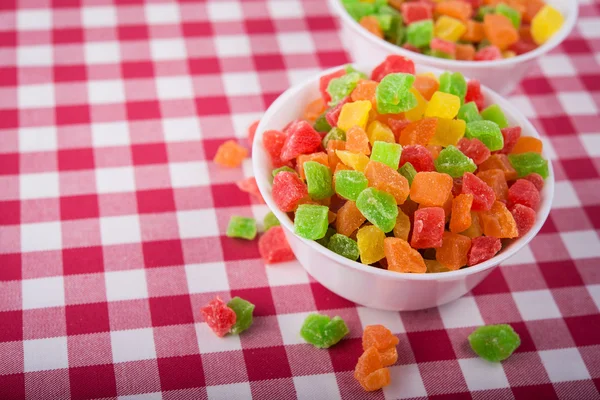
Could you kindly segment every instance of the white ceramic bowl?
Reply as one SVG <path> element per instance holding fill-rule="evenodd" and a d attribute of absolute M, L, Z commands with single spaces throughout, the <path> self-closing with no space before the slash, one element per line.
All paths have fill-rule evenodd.
<path fill-rule="evenodd" d="M 464 75 L 479 80 L 485 85 L 503 95 L 511 93 L 534 64 L 536 59 L 544 55 L 558 45 L 568 36 L 576 22 L 578 13 L 578 0 L 545 0 L 545 2 L 557 8 L 565 18 L 565 22 L 561 30 L 555 34 L 552 38 L 541 46 L 532 51 L 513 58 L 494 61 L 463 61 L 442 59 L 413 52 L 392 44 L 372 34 L 362 27 L 348 14 L 339 0 L 329 0 L 330 7 L 340 18 L 341 23 L 342 39 L 355 62 L 361 63 L 365 60 L 365 65 L 372 68 L 377 64 L 369 65 L 369 62 L 378 63 L 390 54 L 397 54 L 410 58 L 417 64 L 455 72 L 460 72 Z"/>
<path fill-rule="evenodd" d="M 513 255 L 529 242 L 538 232 L 549 214 L 554 190 L 554 177 L 552 167 L 549 162 L 549 176 L 546 180 L 541 196 L 541 201 L 535 225 L 525 236 L 513 241 L 492 259 L 475 266 L 451 272 L 431 274 L 421 274 L 399 273 L 368 266 L 344 258 L 313 241 L 304 239 L 294 234 L 293 224 L 288 215 L 277 208 L 272 197 L 270 178 L 273 169 L 268 155 L 262 144 L 262 133 L 272 129 L 281 130 L 288 122 L 301 117 L 306 104 L 320 95 L 318 87 L 320 75 L 290 88 L 276 99 L 263 116 L 257 129 L 252 151 L 253 157 L 253 168 L 259 189 L 268 206 L 280 221 L 294 254 L 304 268 L 321 284 L 338 295 L 359 304 L 369 307 L 390 310 L 412 310 L 423 309 L 440 305 L 461 297 L 479 283 L 500 263 Z M 523 135 L 540 137 L 533 125 L 515 108 L 506 100 L 486 87 L 481 87 L 488 104 L 496 103 L 503 109 L 511 125 L 521 125 Z M 438 75 L 443 71 L 430 68 L 417 66 L 417 72 L 432 72 Z M 328 74 L 342 67 L 336 67 L 321 73 Z M 363 72 L 368 68 L 356 67 Z"/>

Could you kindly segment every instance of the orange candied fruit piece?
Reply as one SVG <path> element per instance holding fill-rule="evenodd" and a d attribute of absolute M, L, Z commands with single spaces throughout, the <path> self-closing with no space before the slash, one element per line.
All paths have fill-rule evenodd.
<path fill-rule="evenodd" d="M 481 223 L 484 235 L 499 238 L 513 238 L 518 237 L 518 230 L 514 218 L 510 212 L 506 207 L 504 203 L 497 201 L 496 200 L 489 211 L 484 211 L 480 213 Z"/>
<path fill-rule="evenodd" d="M 357 207 L 355 202 L 351 201 L 347 201 L 338 211 L 337 216 L 335 223 L 337 233 L 350 237 L 365 221 L 366 219 Z"/>
<path fill-rule="evenodd" d="M 443 148 L 442 146 L 434 145 L 427 145 L 426 147 L 429 151 L 431 153 L 432 157 L 434 160 L 438 157 L 440 153 Z"/>
<path fill-rule="evenodd" d="M 483 23 L 478 22 L 473 20 L 466 21 L 466 32 L 462 35 L 461 40 L 469 42 L 474 42 L 478 43 L 484 39 L 485 35 L 484 27 Z"/>
<path fill-rule="evenodd" d="M 395 336 L 392 333 L 389 329 L 382 325 L 370 325 L 365 327 L 363 334 L 362 341 L 363 350 L 367 350 L 369 348 L 373 346 L 380 352 L 396 346 L 399 342 L 399 339 Z"/>
<path fill-rule="evenodd" d="M 484 29 L 486 37 L 490 42 L 501 50 L 505 50 L 519 40 L 519 35 L 516 29 L 510 20 L 506 16 L 499 14 L 486 14 L 484 18 Z"/>
<path fill-rule="evenodd" d="M 368 80 L 360 80 L 350 96 L 352 101 L 367 100 L 371 101 L 373 104 L 372 110 L 374 110 L 376 106 L 376 89 L 379 83 L 374 81 Z"/>
<path fill-rule="evenodd" d="M 545 2 L 542 0 L 528 0 L 525 5 L 525 11 L 522 16 L 523 22 L 530 23 L 538 12 L 545 6 Z"/>
<path fill-rule="evenodd" d="M 442 206 L 443 209 L 445 214 L 445 222 L 447 222 L 450 220 L 452 209 L 452 205 L 454 197 L 451 192 L 450 192 L 445 202 Z"/>
<path fill-rule="evenodd" d="M 364 172 L 368 180 L 370 186 L 390 194 L 395 198 L 397 204 L 403 204 L 406 200 L 410 191 L 408 180 L 394 169 L 383 163 L 375 161 L 369 161 Z"/>
<path fill-rule="evenodd" d="M 438 2 L 435 7 L 435 13 L 445 15 L 464 21 L 468 21 L 471 17 L 473 13 L 472 5 L 468 2 L 456 0 L 447 0 L 449 1 Z"/>
<path fill-rule="evenodd" d="M 439 83 L 437 79 L 433 76 L 426 74 L 417 74 L 413 83 L 413 87 L 420 92 L 423 97 L 428 101 L 430 100 L 433 94 L 437 91 L 439 87 Z"/>
<path fill-rule="evenodd" d="M 366 391 L 373 391 L 378 390 L 385 386 L 389 385 L 390 379 L 389 369 L 384 367 L 382 361 L 381 356 L 375 347 L 371 347 L 366 350 L 363 353 L 359 358 L 354 371 L 354 376 Z"/>
<path fill-rule="evenodd" d="M 458 233 L 464 231 L 470 227 L 471 223 L 471 208 L 473 200 L 473 195 L 469 193 L 470 194 L 460 194 L 453 199 L 452 205 L 452 209 L 450 221 L 450 231 L 454 233 Z"/>
<path fill-rule="evenodd" d="M 304 119 L 311 121 L 315 121 L 325 110 L 326 106 L 321 96 L 311 102 L 307 105 L 304 111 Z"/>
<path fill-rule="evenodd" d="M 229 140 L 219 146 L 219 147 L 213 161 L 218 164 L 222 166 L 234 168 L 240 166 L 243 161 L 248 155 L 248 150 L 244 147 L 240 145 L 234 140 Z"/>
<path fill-rule="evenodd" d="M 492 154 L 486 161 L 479 165 L 478 170 L 479 172 L 492 169 L 499 169 L 503 171 L 505 178 L 507 182 L 517 179 L 517 173 L 510 163 L 507 155 L 503 154 Z"/>
<path fill-rule="evenodd" d="M 408 241 L 411 226 L 410 219 L 404 212 L 401 208 L 398 211 L 398 215 L 396 219 L 396 224 L 393 229 L 393 236 Z"/>
<path fill-rule="evenodd" d="M 328 155 L 323 152 L 318 152 L 316 153 L 299 155 L 296 159 L 296 170 L 300 176 L 302 180 L 306 179 L 303 166 L 305 162 L 310 161 L 314 161 L 319 163 L 325 166 L 329 167 L 329 162 Z"/>
<path fill-rule="evenodd" d="M 328 212 L 328 222 L 329 224 L 333 223 L 336 219 L 337 218 L 337 214 L 331 211 L 331 210 L 329 211 Z"/>
<path fill-rule="evenodd" d="M 494 190 L 497 200 L 502 201 L 506 201 L 508 193 L 508 186 L 506 180 L 505 175 L 503 171 L 499 169 L 491 169 L 479 172 L 475 175 L 478 177 Z"/>
<path fill-rule="evenodd" d="M 410 196 L 413 201 L 426 206 L 443 206 L 451 192 L 453 184 L 453 179 L 447 174 L 435 172 L 418 172 L 414 178 L 410 190 Z"/>
<path fill-rule="evenodd" d="M 471 224 L 467 229 L 462 232 L 460 232 L 461 234 L 468 237 L 472 239 L 473 238 L 477 237 L 482 236 L 483 232 L 480 223 L 479 215 L 477 212 L 471 211 Z"/>
<path fill-rule="evenodd" d="M 543 147 L 542 141 L 534 137 L 526 136 L 520 136 L 515 145 L 511 151 L 512 154 L 516 154 L 529 152 L 533 152 L 541 154 Z"/>
<path fill-rule="evenodd" d="M 470 44 L 456 44 L 455 47 L 455 55 L 457 60 L 472 61 L 474 58 L 476 51 L 474 46 Z"/>
<path fill-rule="evenodd" d="M 414 145 L 418 144 L 426 147 L 435 134 L 437 126 L 437 118 L 424 118 L 410 123 L 401 132 L 398 142 L 402 145 Z"/>
<path fill-rule="evenodd" d="M 345 150 L 355 153 L 361 153 L 366 155 L 370 155 L 371 151 L 369 144 L 369 139 L 366 132 L 362 128 L 358 126 L 354 126 L 346 132 Z"/>
<path fill-rule="evenodd" d="M 365 16 L 360 19 L 359 24 L 363 27 L 368 31 L 380 38 L 383 38 L 383 32 L 380 26 L 378 19 L 374 16 Z"/>
<path fill-rule="evenodd" d="M 455 233 L 449 232 L 444 232 L 442 246 L 436 250 L 436 260 L 452 271 L 457 270 L 463 266 L 467 265 L 468 253 L 471 246 L 471 240 L 469 237 Z"/>
<path fill-rule="evenodd" d="M 410 245 L 407 241 L 393 237 L 386 237 L 384 240 L 384 251 L 388 264 L 388 270 L 398 272 L 425 273 L 427 269 L 423 258 L 419 252 L 410 246 Z"/>
<path fill-rule="evenodd" d="M 329 164 L 330 169 L 333 171 L 341 161 L 340 160 L 336 153 L 336 150 L 345 150 L 346 141 L 338 140 L 329 140 L 327 147 L 327 152 Z"/>

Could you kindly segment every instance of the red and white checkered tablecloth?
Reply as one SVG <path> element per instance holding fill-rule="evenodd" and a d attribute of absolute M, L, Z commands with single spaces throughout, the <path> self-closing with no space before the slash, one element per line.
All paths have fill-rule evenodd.
<path fill-rule="evenodd" d="M 257 243 L 225 238 L 226 223 L 233 213 L 261 218 L 268 210 L 237 189 L 234 182 L 252 174 L 249 159 L 241 169 L 222 169 L 211 163 L 217 147 L 226 139 L 246 137 L 246 129 L 286 87 L 324 68 L 348 62 L 333 16 L 322 0 L 253 1 L 83 0 L 0 0 L 0 399 L 247 399 L 359 399 L 431 398 L 446 399 L 591 399 L 600 398 L 600 42 L 600 2 L 582 1 L 579 23 L 568 40 L 542 60 L 512 99 L 545 135 L 544 144 L 552 155 L 558 184 L 552 213 L 537 239 L 465 297 L 437 309 L 398 313 L 358 307 L 321 287 L 295 262 L 266 268 L 258 255 Z M 381 322 L 400 337 L 398 363 L 391 368 L 392 385 L 375 393 L 364 393 L 351 375 L 361 349 L 362 326 Z M 255 324 L 245 334 L 218 339 L 201 320 L 199 308 L 215 296 L 240 296 L 256 304 Z M 521 336 L 522 346 L 503 364 L 486 363 L 471 353 L 465 337 L 479 324 L 510 323 Z M 327 351 L 303 343 L 298 333 L 303 318 L 313 310 L 344 317 L 350 328 L 349 338 Z"/>

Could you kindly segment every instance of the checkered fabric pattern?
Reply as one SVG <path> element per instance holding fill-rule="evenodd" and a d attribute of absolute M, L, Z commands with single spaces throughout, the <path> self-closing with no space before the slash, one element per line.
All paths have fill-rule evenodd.
<path fill-rule="evenodd" d="M 0 399 L 247 399 L 329 399 L 462 398 L 491 399 L 592 399 L 600 397 L 600 119 L 600 4 L 590 0 L 581 3 L 581 17 L 571 37 L 542 60 L 512 99 L 542 132 L 556 170 L 557 188 L 553 210 L 542 231 L 528 247 L 501 266 L 470 294 L 444 307 L 416 312 L 385 312 L 359 307 L 329 292 L 309 277 L 296 262 L 266 268 L 258 255 L 257 243 L 229 239 L 224 235 L 230 215 L 262 217 L 268 210 L 237 190 L 234 182 L 252 174 L 249 162 L 232 171 L 211 163 L 219 144 L 233 137 L 245 144 L 246 129 L 286 87 L 320 70 L 350 61 L 341 45 L 337 23 L 323 0 L 252 1 L 84 0 L 0 0 Z M 351 377 L 360 352 L 362 327 L 382 323 L 400 337 L 398 364 L 391 367 L 392 385 L 379 392 L 365 393 Z M 217 338 L 203 322 L 198 309 L 216 295 L 226 299 L 237 295 L 257 304 L 254 326 L 242 335 Z M 521 336 L 522 346 L 503 364 L 485 363 L 470 351 L 465 337 L 478 325 L 509 322 Z M 349 337 L 330 350 L 319 350 L 302 342 L 298 333 L 304 317 L 314 310 L 343 317 L 350 327 Z"/>

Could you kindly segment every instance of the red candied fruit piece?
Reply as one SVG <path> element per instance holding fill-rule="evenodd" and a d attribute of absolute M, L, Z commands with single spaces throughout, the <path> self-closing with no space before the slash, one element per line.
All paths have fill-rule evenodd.
<path fill-rule="evenodd" d="M 222 337 L 229 332 L 231 328 L 236 322 L 236 315 L 234 311 L 225 304 L 221 298 L 217 296 L 214 300 L 200 310 L 203 317 L 206 323 L 217 336 Z"/>
<path fill-rule="evenodd" d="M 410 162 L 413 166 L 417 172 L 430 172 L 435 170 L 434 162 L 430 151 L 425 147 L 421 145 L 410 145 L 408 146 L 404 146 L 401 155 L 400 166 L 403 166 L 406 162 Z"/>
<path fill-rule="evenodd" d="M 403 119 L 389 118 L 387 120 L 387 124 L 390 128 L 394 134 L 396 142 L 397 141 L 398 141 L 401 133 L 404 128 L 411 123 L 411 121 Z"/>
<path fill-rule="evenodd" d="M 525 179 L 533 183 L 537 190 L 541 192 L 544 186 L 544 178 L 540 175 L 536 173 L 531 173 L 526 176 L 522 179 Z"/>
<path fill-rule="evenodd" d="M 531 229 L 535 223 L 536 219 L 536 212 L 529 207 L 525 206 L 521 204 L 516 204 L 509 209 L 517 225 L 518 233 L 518 237 L 521 237 L 527 233 Z"/>
<path fill-rule="evenodd" d="M 497 46 L 492 45 L 483 48 L 475 53 L 475 58 L 474 56 L 475 61 L 490 61 L 495 60 L 502 59 L 502 55 L 501 51 Z"/>
<path fill-rule="evenodd" d="M 421 50 L 418 48 L 408 43 L 406 43 L 402 45 L 403 48 L 410 51 L 418 53 L 421 53 Z"/>
<path fill-rule="evenodd" d="M 462 137 L 457 144 L 457 148 L 464 154 L 475 162 L 476 165 L 480 165 L 484 162 L 490 157 L 491 153 L 488 147 L 482 142 L 476 138 L 470 139 Z"/>
<path fill-rule="evenodd" d="M 481 90 L 481 85 L 479 81 L 475 79 L 470 79 L 467 85 L 467 90 L 465 98 L 465 103 L 472 102 L 474 101 L 480 112 L 484 107 L 484 96 Z"/>
<path fill-rule="evenodd" d="M 444 209 L 440 207 L 427 207 L 419 209 L 414 212 L 413 229 L 410 245 L 414 248 L 438 248 L 442 246 L 445 221 L 445 216 Z"/>
<path fill-rule="evenodd" d="M 483 181 L 472 173 L 467 172 L 463 175 L 462 188 L 462 194 L 472 194 L 473 196 L 472 211 L 479 211 L 490 210 L 496 198 L 494 190 Z"/>
<path fill-rule="evenodd" d="M 326 75 L 321 76 L 319 83 L 319 89 L 323 100 L 326 105 L 332 99 L 327 91 L 328 83 L 333 79 L 338 78 L 346 74 L 346 72 L 343 68 L 339 70 L 334 72 Z"/>
<path fill-rule="evenodd" d="M 306 121 L 298 121 L 289 127 L 287 133 L 287 137 L 281 151 L 280 157 L 282 161 L 288 161 L 293 159 L 302 154 L 308 154 L 316 151 L 321 145 L 321 135 Z"/>
<path fill-rule="evenodd" d="M 270 264 L 284 262 L 294 260 L 295 256 L 290 247 L 281 226 L 276 226 L 271 228 L 260 237 L 258 242 L 259 252 L 265 263 Z"/>
<path fill-rule="evenodd" d="M 472 239 L 471 243 L 471 247 L 468 254 L 468 266 L 472 266 L 488 260 L 495 256 L 500 250 L 502 246 L 500 238 L 481 236 Z"/>
<path fill-rule="evenodd" d="M 521 135 L 522 130 L 520 126 L 515 126 L 513 127 L 508 127 L 501 129 L 501 134 L 502 132 L 504 143 L 504 147 L 498 152 L 504 154 L 509 154 L 512 150 L 516 144 Z"/>
<path fill-rule="evenodd" d="M 285 132 L 274 130 L 269 130 L 264 132 L 263 137 L 263 145 L 270 156 L 272 164 L 275 169 L 288 164 L 280 159 L 280 155 L 287 136 Z"/>
<path fill-rule="evenodd" d="M 257 128 L 260 121 L 258 120 L 256 121 L 254 121 L 248 128 L 248 140 L 251 147 L 252 147 L 253 142 L 256 131 Z"/>
<path fill-rule="evenodd" d="M 531 51 L 537 48 L 537 46 L 533 41 L 521 39 L 511 45 L 508 49 L 509 50 L 514 52 L 518 55 L 520 55 Z"/>
<path fill-rule="evenodd" d="M 452 196 L 455 197 L 462 193 L 462 178 L 455 178 L 453 179 Z"/>
<path fill-rule="evenodd" d="M 235 183 L 241 191 L 248 193 L 252 196 L 258 201 L 263 204 L 265 203 L 263 198 L 258 188 L 257 183 L 255 177 L 249 177 L 239 181 Z"/>
<path fill-rule="evenodd" d="M 456 44 L 453 42 L 437 38 L 433 38 L 430 43 L 430 48 L 433 50 L 437 50 L 446 54 L 450 55 L 454 57 L 456 53 Z"/>
<path fill-rule="evenodd" d="M 326 112 L 325 116 L 327 121 L 331 127 L 333 127 L 337 126 L 337 124 L 341 110 L 344 104 L 348 103 L 350 101 L 350 97 L 348 96 L 343 99 L 335 106 Z"/>
<path fill-rule="evenodd" d="M 306 184 L 301 180 L 299 176 L 295 173 L 287 171 L 282 171 L 276 175 L 273 182 L 272 193 L 273 198 L 276 204 L 281 211 L 288 212 L 294 211 L 297 207 L 299 202 L 308 195 Z"/>
<path fill-rule="evenodd" d="M 403 19 L 404 24 L 408 25 L 414 22 L 423 20 L 432 19 L 433 9 L 432 5 L 427 2 L 420 1 L 418 2 L 406 2 L 402 3 L 401 7 L 401 11 Z"/>
<path fill-rule="evenodd" d="M 402 73 L 415 74 L 415 69 L 414 62 L 411 60 L 402 56 L 396 55 L 390 55 L 380 64 L 372 71 L 371 79 L 378 82 L 382 79 L 387 75 L 393 73 Z"/>
<path fill-rule="evenodd" d="M 538 190 L 533 183 L 525 179 L 519 179 L 512 185 L 511 185 L 508 191 L 508 206 L 510 207 L 516 204 L 520 204 L 528 207 L 537 210 L 540 202 L 540 195 Z"/>

